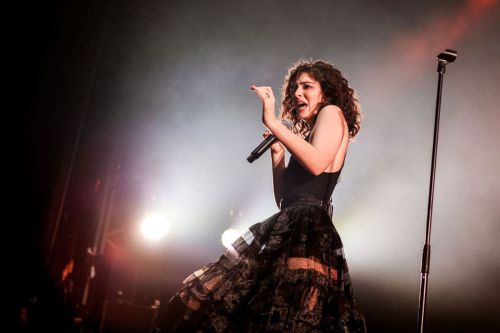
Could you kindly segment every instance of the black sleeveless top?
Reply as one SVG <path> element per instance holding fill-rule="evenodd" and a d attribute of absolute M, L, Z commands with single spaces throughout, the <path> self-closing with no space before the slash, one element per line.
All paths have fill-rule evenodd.
<path fill-rule="evenodd" d="M 282 199 L 285 200 L 289 198 L 297 197 L 306 194 L 312 195 L 326 203 L 330 200 L 331 196 L 339 178 L 343 166 L 336 172 L 324 172 L 317 176 L 310 174 L 292 155 L 285 171 L 284 178 Z"/>

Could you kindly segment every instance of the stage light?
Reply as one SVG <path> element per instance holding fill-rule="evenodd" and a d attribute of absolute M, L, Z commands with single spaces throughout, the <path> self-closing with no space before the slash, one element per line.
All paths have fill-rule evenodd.
<path fill-rule="evenodd" d="M 164 217 L 158 214 L 151 214 L 144 219 L 140 226 L 141 232 L 144 237 L 149 240 L 158 240 L 165 236 L 168 231 L 168 225 Z"/>
<path fill-rule="evenodd" d="M 224 246 L 227 248 L 235 241 L 236 241 L 241 234 L 241 232 L 236 229 L 232 228 L 230 228 L 226 230 L 222 233 L 221 240 Z"/>

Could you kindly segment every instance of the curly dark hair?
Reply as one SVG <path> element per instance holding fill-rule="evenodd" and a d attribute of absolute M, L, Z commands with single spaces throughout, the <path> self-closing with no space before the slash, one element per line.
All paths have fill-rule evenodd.
<path fill-rule="evenodd" d="M 304 136 L 311 130 L 306 122 L 298 117 L 298 109 L 294 93 L 298 89 L 297 81 L 302 73 L 306 73 L 319 82 L 322 90 L 323 100 L 318 106 L 319 110 L 328 105 L 334 105 L 339 107 L 342 111 L 348 126 L 350 139 L 354 138 L 359 131 L 362 118 L 360 107 L 355 93 L 339 70 L 329 63 L 321 60 L 314 61 L 302 59 L 290 67 L 282 88 L 282 96 L 281 119 L 290 119 L 294 125 L 294 132 Z"/>

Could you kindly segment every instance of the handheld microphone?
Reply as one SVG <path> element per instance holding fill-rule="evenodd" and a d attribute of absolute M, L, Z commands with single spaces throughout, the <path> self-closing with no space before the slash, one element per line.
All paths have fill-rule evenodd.
<path fill-rule="evenodd" d="M 247 159 L 247 161 L 251 163 L 255 160 L 259 158 L 277 139 L 272 133 L 271 135 L 264 139 L 250 154 Z M 282 124 L 290 130 L 293 128 L 293 124 L 291 120 L 287 119 L 282 120 Z"/>

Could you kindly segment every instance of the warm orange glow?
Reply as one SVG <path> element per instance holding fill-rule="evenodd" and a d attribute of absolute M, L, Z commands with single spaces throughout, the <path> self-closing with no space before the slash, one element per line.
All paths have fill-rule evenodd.
<path fill-rule="evenodd" d="M 423 73 L 427 73 L 430 62 L 435 61 L 437 55 L 447 49 L 456 49 L 460 58 L 460 43 L 462 39 L 473 34 L 475 30 L 489 21 L 495 16 L 489 14 L 495 11 L 498 6 L 498 0 L 470 0 L 455 8 L 451 8 L 440 16 L 431 19 L 424 25 L 413 31 L 403 31 L 400 35 L 396 36 L 386 51 L 387 55 L 384 59 L 384 63 L 378 66 L 373 66 L 370 72 L 366 73 L 366 77 L 379 78 L 382 72 L 384 76 L 383 90 L 390 94 L 400 90 L 408 83 L 417 78 Z M 401 68 L 404 68 L 404 73 L 401 73 Z"/>
<path fill-rule="evenodd" d="M 300 270 L 298 269 L 307 270 L 314 270 L 323 275 L 329 277 L 334 280 L 338 279 L 337 278 L 337 272 L 329 267 L 322 264 L 314 258 L 309 258 L 291 257 L 287 259 L 287 265 L 288 269 L 293 270 Z"/>
<path fill-rule="evenodd" d="M 421 72 L 422 66 L 429 57 L 442 51 L 448 48 L 454 49 L 459 40 L 463 38 L 466 34 L 480 24 L 485 15 L 498 3 L 494 0 L 470 0 L 454 13 L 447 16 L 438 17 L 432 20 L 424 27 L 419 31 L 409 35 L 406 34 L 395 41 L 396 54 L 399 55 L 399 60 L 409 69 L 408 75 L 415 75 Z"/>
<path fill-rule="evenodd" d="M 73 272 L 74 262 L 74 261 L 72 258 L 65 266 L 62 272 L 61 279 L 61 281 L 65 281 L 68 276 Z"/>

